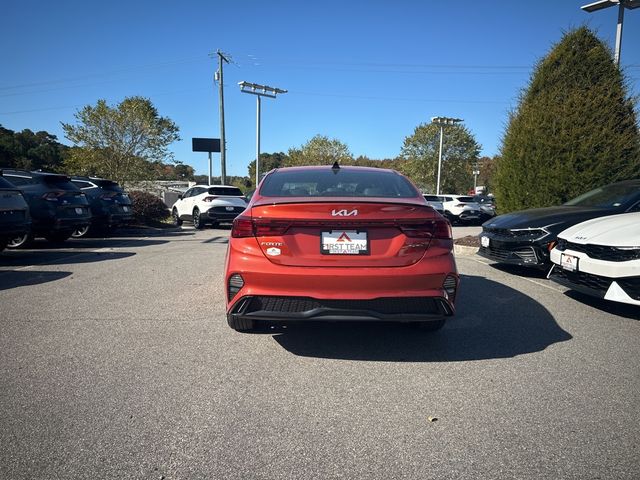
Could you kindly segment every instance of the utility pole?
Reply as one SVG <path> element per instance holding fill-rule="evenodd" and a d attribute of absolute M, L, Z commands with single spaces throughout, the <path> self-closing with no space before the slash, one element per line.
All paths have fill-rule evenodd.
<path fill-rule="evenodd" d="M 224 103 L 224 97 L 223 64 L 224 62 L 229 63 L 229 61 L 220 50 L 217 50 L 219 65 L 217 75 L 219 94 L 219 104 L 220 126 L 221 157 L 221 184 L 226 185 L 226 153 L 225 130 Z"/>

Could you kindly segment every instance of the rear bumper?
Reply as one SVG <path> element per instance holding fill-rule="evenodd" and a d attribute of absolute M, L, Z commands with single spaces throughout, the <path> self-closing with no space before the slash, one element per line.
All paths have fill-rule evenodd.
<path fill-rule="evenodd" d="M 306 320 L 421 321 L 438 320 L 454 314 L 455 292 L 449 295 L 444 288 L 445 279 L 452 277 L 456 293 L 459 281 L 453 254 L 427 256 L 413 265 L 401 267 L 299 267 L 276 265 L 270 262 L 257 247 L 254 251 L 234 251 L 233 240 L 230 244 L 226 262 L 225 289 L 228 295 L 229 278 L 236 273 L 242 277 L 244 285 L 231 300 L 227 295 L 227 315 L 239 318 L 250 318 L 256 320 L 275 320 L 300 321 Z"/>
<path fill-rule="evenodd" d="M 433 298 L 429 297 L 404 297 L 382 298 L 370 300 L 321 300 L 308 297 L 289 297 L 245 296 L 235 303 L 228 315 L 229 320 L 250 319 L 250 320 L 295 322 L 303 321 L 381 321 L 414 322 L 437 321 L 453 315 L 453 307 L 446 298 L 442 297 Z"/>

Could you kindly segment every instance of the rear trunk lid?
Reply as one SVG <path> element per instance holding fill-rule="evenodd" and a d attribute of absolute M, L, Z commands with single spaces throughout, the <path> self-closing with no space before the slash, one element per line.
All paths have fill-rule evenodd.
<path fill-rule="evenodd" d="M 316 201 L 291 201 L 287 203 L 273 202 L 254 205 L 249 215 L 244 215 L 236 220 L 250 227 L 264 255 L 274 264 L 310 267 L 316 266 L 355 267 L 398 267 L 412 265 L 422 258 L 434 238 L 450 237 L 449 223 L 427 205 L 387 201 L 332 201 L 320 202 Z"/>

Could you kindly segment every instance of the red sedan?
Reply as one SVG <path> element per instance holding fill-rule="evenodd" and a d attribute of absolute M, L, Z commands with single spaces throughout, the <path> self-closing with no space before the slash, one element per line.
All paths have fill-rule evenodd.
<path fill-rule="evenodd" d="M 407 178 L 393 170 L 358 167 L 340 167 L 336 164 L 332 167 L 294 167 L 273 170 L 265 176 L 245 211 L 234 220 L 226 257 L 225 278 L 228 324 L 237 331 L 250 331 L 256 322 L 353 321 L 396 321 L 414 324 L 430 331 L 443 327 L 446 318 L 454 314 L 454 305 L 459 279 L 452 251 L 453 245 L 451 227 L 448 221 L 426 204 L 423 196 Z"/>

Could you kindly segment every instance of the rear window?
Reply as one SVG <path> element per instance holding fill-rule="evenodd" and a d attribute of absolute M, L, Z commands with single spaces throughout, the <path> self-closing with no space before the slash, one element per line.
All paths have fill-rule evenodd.
<path fill-rule="evenodd" d="M 308 170 L 280 170 L 267 175 L 260 190 L 260 195 L 269 197 L 276 196 L 321 197 L 325 196 L 346 197 L 375 197 L 410 198 L 420 195 L 407 179 L 393 172 L 383 170 L 375 171 L 341 169 L 336 172 L 328 169 L 312 169 Z"/>
<path fill-rule="evenodd" d="M 424 195 L 425 200 L 430 201 L 440 202 L 441 201 L 440 197 L 439 197 L 435 195 Z"/>
<path fill-rule="evenodd" d="M 207 190 L 209 195 L 225 196 L 243 196 L 242 192 L 239 188 L 233 187 L 211 187 Z"/>
<path fill-rule="evenodd" d="M 79 187 L 69 180 L 68 177 L 62 176 L 45 176 L 44 179 L 46 185 L 52 187 L 58 188 L 63 190 L 67 190 L 80 191 Z"/>
<path fill-rule="evenodd" d="M 473 197 L 467 196 L 463 196 L 461 197 L 457 197 L 457 201 L 467 203 L 472 203 L 475 201 Z"/>

